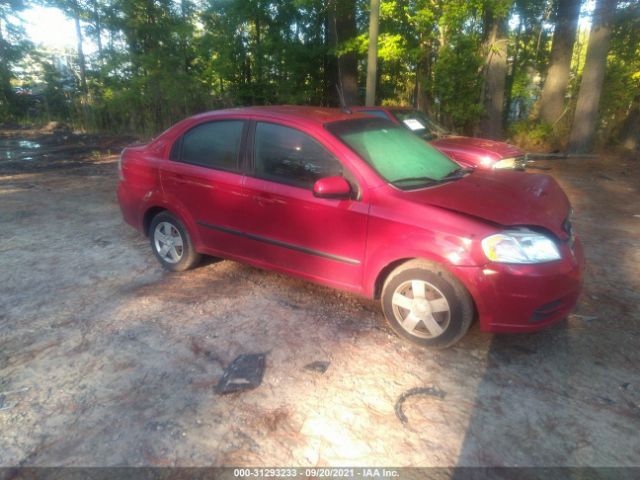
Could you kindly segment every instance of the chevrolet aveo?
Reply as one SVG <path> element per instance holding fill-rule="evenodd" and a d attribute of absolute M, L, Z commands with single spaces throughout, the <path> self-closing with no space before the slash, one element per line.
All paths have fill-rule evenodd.
<path fill-rule="evenodd" d="M 332 109 L 284 106 L 244 108 L 211 112 L 185 119 L 146 145 L 128 147 L 121 155 L 118 196 L 124 220 L 148 236 L 155 256 L 168 270 L 181 271 L 194 267 L 202 254 L 233 259 L 381 300 L 383 313 L 398 335 L 423 346 L 446 347 L 460 340 L 476 317 L 482 330 L 494 332 L 525 332 L 537 330 L 564 318 L 578 301 L 584 260 L 580 240 L 572 233 L 570 201 L 550 176 L 520 172 L 464 169 L 407 130 L 384 119 Z"/>

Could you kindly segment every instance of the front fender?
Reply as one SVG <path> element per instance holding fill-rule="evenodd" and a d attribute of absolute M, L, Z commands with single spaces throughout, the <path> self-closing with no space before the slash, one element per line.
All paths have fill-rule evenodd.
<path fill-rule="evenodd" d="M 455 268 L 462 266 L 479 266 L 475 258 L 473 245 L 467 238 L 443 234 L 437 234 L 430 232 L 422 232 L 404 236 L 401 241 L 388 240 L 372 246 L 367 255 L 367 262 L 365 268 L 365 295 L 371 298 L 375 297 L 377 285 L 381 273 L 387 273 L 388 267 L 400 261 L 418 258 L 427 260 L 438 264 L 457 277 Z"/>

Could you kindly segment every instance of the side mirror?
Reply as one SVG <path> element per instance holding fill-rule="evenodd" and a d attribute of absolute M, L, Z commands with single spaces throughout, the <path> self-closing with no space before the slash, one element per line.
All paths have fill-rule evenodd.
<path fill-rule="evenodd" d="M 343 177 L 337 176 L 333 176 L 322 178 L 316 181 L 313 187 L 313 195 L 320 198 L 341 199 L 346 199 L 351 197 L 351 186 Z"/>

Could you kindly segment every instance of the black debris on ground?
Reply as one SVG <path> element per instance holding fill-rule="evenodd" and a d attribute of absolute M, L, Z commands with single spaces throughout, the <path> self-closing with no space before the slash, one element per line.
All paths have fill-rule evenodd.
<path fill-rule="evenodd" d="M 330 365 L 330 361 L 314 361 L 304 366 L 304 369 L 322 374 L 324 374 L 327 370 Z"/>
<path fill-rule="evenodd" d="M 419 395 L 432 396 L 437 398 L 444 399 L 446 395 L 446 393 L 434 386 L 429 387 L 421 387 L 413 388 L 403 393 L 397 400 L 394 408 L 397 418 L 404 424 L 408 424 L 408 419 L 403 411 L 403 404 L 410 397 Z"/>
<path fill-rule="evenodd" d="M 231 364 L 226 368 L 215 390 L 217 394 L 226 394 L 249 390 L 256 388 L 262 383 L 265 367 L 266 354 L 242 354 L 235 358 Z"/>

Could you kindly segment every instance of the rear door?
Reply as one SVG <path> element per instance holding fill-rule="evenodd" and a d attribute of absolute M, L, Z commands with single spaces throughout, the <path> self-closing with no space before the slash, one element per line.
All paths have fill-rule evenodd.
<path fill-rule="evenodd" d="M 323 283 L 356 291 L 361 290 L 368 212 L 368 205 L 356 199 L 325 199 L 315 197 L 312 191 L 314 182 L 319 178 L 340 175 L 350 178 L 349 173 L 331 151 L 306 132 L 281 124 L 257 121 L 251 130 L 248 143 L 252 165 L 244 183 L 247 202 L 244 230 L 253 243 L 251 249 L 252 257 L 287 271 L 294 272 Z"/>
<path fill-rule="evenodd" d="M 161 174 L 161 182 L 166 195 L 173 204 L 187 211 L 181 213 L 192 220 L 202 247 L 216 252 L 242 254 L 243 243 L 233 232 L 239 231 L 243 208 L 243 202 L 241 161 L 243 140 L 247 132 L 248 121 L 241 119 L 224 119 L 200 123 L 186 131 L 174 144 L 171 151 L 170 158 Z"/>

